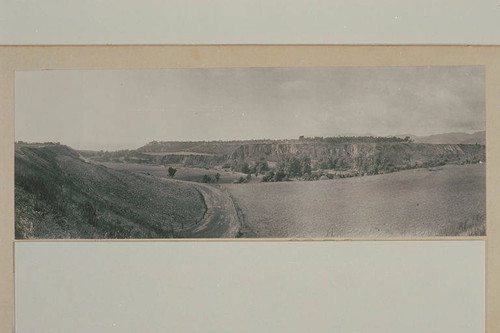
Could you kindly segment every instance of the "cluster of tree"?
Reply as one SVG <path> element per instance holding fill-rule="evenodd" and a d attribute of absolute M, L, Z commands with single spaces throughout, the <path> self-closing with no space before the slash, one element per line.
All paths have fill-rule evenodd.
<path fill-rule="evenodd" d="M 236 161 L 231 164 L 231 170 L 244 173 L 246 174 L 250 174 L 251 172 L 251 170 L 249 165 L 247 162 L 240 160 Z"/>
<path fill-rule="evenodd" d="M 318 161 L 318 167 L 321 169 L 338 169 L 343 170 L 347 169 L 351 167 L 351 165 L 350 161 L 345 158 L 339 157 L 334 157 L 330 156 L 324 160 Z"/>
<path fill-rule="evenodd" d="M 311 158 L 307 156 L 297 157 L 292 155 L 288 155 L 280 161 L 278 166 L 275 170 L 271 170 L 266 160 L 262 158 L 257 162 L 250 165 L 247 162 L 239 161 L 231 166 L 233 170 L 248 174 L 248 175 L 246 180 L 250 180 L 249 177 L 252 173 L 257 176 L 260 174 L 264 174 L 262 181 L 266 182 L 273 181 L 285 181 L 294 178 L 300 178 L 304 176 L 310 176 L 312 171 L 311 162 Z"/>
<path fill-rule="evenodd" d="M 299 158 L 293 155 L 289 155 L 281 160 L 276 170 L 271 170 L 266 160 L 262 158 L 257 162 L 250 164 L 242 160 L 239 160 L 231 164 L 231 170 L 245 173 L 249 175 L 254 174 L 257 176 L 260 174 L 264 174 L 263 181 L 279 181 L 288 180 L 292 178 L 298 178 L 304 175 L 311 175 L 312 170 L 310 157 L 304 156 Z"/>
<path fill-rule="evenodd" d="M 213 177 L 210 175 L 205 174 L 202 179 L 202 183 L 214 183 L 219 181 L 220 177 L 220 173 L 216 173 Z"/>
<path fill-rule="evenodd" d="M 261 158 L 260 160 L 253 165 L 251 169 L 251 173 L 256 175 L 257 176 L 260 174 L 262 174 L 270 170 L 269 166 L 267 162 L 264 158 Z"/>
<path fill-rule="evenodd" d="M 324 178 L 332 179 L 356 177 L 366 175 L 373 175 L 381 173 L 388 173 L 417 168 L 423 168 L 439 166 L 446 164 L 446 161 L 442 160 L 427 161 L 420 163 L 413 163 L 407 162 L 404 164 L 397 164 L 387 161 L 383 161 L 379 158 L 367 161 L 355 161 L 343 162 L 343 159 L 329 159 L 319 164 L 319 169 L 313 172 L 311 169 L 310 158 L 306 157 L 299 158 L 291 156 L 283 160 L 279 165 L 277 169 L 266 172 L 262 179 L 263 182 L 273 182 L 288 181 L 292 179 L 297 179 L 309 181 L 318 180 Z M 332 173 L 323 173 L 324 169 L 333 169 L 339 171 Z"/>
<path fill-rule="evenodd" d="M 311 158 L 308 156 L 297 157 L 295 156 L 288 156 L 279 163 L 278 167 L 278 171 L 280 171 L 287 175 L 287 177 L 291 178 L 295 178 L 300 177 L 306 174 L 310 175 L 312 170 L 311 165 Z"/>
<path fill-rule="evenodd" d="M 264 176 L 263 175 L 262 182 L 273 182 L 288 181 L 290 180 L 289 176 L 285 172 L 281 170 L 277 170 L 276 172 L 272 171 L 268 171 Z"/>

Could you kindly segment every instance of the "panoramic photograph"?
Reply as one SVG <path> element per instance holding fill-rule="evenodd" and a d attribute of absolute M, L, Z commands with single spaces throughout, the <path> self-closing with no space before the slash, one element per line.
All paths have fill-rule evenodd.
<path fill-rule="evenodd" d="M 306 67 L 262 68 L 202 68 L 147 70 L 73 70 L 17 71 L 15 76 L 15 239 L 253 239 L 258 238 L 318 239 L 486 236 L 486 168 L 485 71 L 483 66 L 422 66 L 418 67 Z"/>

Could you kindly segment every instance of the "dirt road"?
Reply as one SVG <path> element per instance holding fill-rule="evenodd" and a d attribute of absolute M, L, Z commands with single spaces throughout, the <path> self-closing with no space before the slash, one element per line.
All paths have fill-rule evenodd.
<path fill-rule="evenodd" d="M 169 183 L 179 183 L 188 184 L 196 189 L 204 199 L 206 210 L 201 220 L 194 222 L 188 226 L 185 226 L 184 230 L 175 230 L 176 238 L 229 238 L 242 237 L 242 230 L 245 235 L 249 234 L 249 229 L 243 221 L 243 215 L 239 211 L 235 205 L 230 194 L 218 184 L 207 184 L 184 180 L 180 180 L 140 173 L 142 176 L 146 176 Z"/>
<path fill-rule="evenodd" d="M 182 237 L 189 238 L 233 238 L 237 237 L 241 226 L 235 206 L 230 196 L 227 192 L 222 190 L 216 185 L 212 185 L 190 182 L 188 182 L 198 190 L 205 200 L 206 207 L 206 211 L 202 219 L 193 227 L 181 233 Z"/>

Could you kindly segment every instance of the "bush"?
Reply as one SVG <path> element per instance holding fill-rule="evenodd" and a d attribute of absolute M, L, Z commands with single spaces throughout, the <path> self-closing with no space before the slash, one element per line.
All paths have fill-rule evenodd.
<path fill-rule="evenodd" d="M 211 183 L 212 181 L 212 180 L 211 176 L 205 174 L 202 179 L 202 183 Z"/>
<path fill-rule="evenodd" d="M 170 167 L 168 169 L 169 176 L 172 178 L 173 178 L 177 170 L 177 169 Z"/>
<path fill-rule="evenodd" d="M 246 178 L 242 177 L 238 178 L 240 179 L 234 181 L 234 183 L 238 183 L 239 184 L 244 183 L 248 183 L 248 180 Z"/>
<path fill-rule="evenodd" d="M 273 181 L 274 179 L 274 172 L 270 171 L 268 172 L 263 176 L 262 181 L 262 182 L 266 182 Z"/>
<path fill-rule="evenodd" d="M 285 172 L 280 170 L 281 171 L 277 171 L 274 175 L 274 181 L 280 182 L 281 181 L 288 180 L 288 176 Z"/>

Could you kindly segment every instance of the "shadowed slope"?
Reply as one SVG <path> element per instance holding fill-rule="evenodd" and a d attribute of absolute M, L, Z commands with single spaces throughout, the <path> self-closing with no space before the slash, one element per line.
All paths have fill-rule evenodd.
<path fill-rule="evenodd" d="M 177 237 L 182 230 L 196 225 L 201 219 L 205 211 L 203 199 L 197 189 L 190 184 L 168 181 L 159 181 L 154 178 L 117 170 L 112 170 L 103 166 L 90 164 L 80 158 L 77 152 L 66 146 L 54 144 L 44 145 L 17 145 L 15 156 L 15 184 L 16 238 L 156 238 Z"/>

